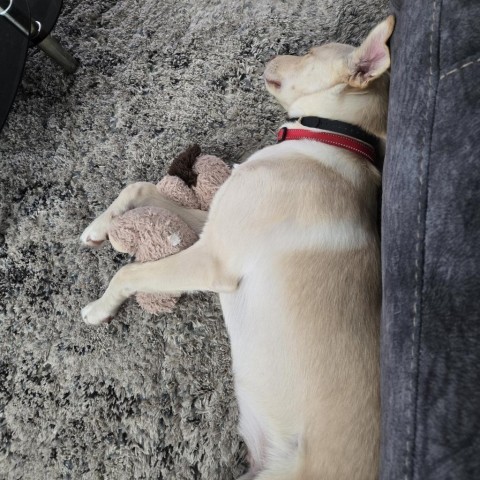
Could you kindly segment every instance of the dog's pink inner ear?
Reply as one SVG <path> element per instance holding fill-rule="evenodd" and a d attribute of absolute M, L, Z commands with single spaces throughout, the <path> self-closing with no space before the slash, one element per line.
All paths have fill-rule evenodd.
<path fill-rule="evenodd" d="M 386 20 L 375 27 L 360 46 L 352 52 L 348 60 L 349 72 L 349 78 L 348 83 L 352 86 L 359 88 L 363 88 L 367 86 L 370 81 L 375 79 L 382 75 L 390 66 L 390 57 L 388 48 L 386 44 L 393 30 L 394 21 L 391 15 Z"/>

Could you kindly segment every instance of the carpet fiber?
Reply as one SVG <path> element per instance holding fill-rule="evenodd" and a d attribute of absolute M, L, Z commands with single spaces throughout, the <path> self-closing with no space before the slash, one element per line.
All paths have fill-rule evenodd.
<path fill-rule="evenodd" d="M 0 138 L 0 479 L 189 479 L 230 480 L 245 472 L 245 448 L 236 432 L 237 409 L 233 393 L 228 340 L 216 296 L 203 293 L 184 295 L 173 313 L 154 317 L 141 311 L 133 300 L 126 303 L 110 326 L 90 327 L 81 322 L 80 308 L 100 295 L 115 271 L 129 259 L 107 246 L 96 252 L 79 247 L 78 237 L 86 225 L 112 201 L 123 186 L 136 180 L 160 180 L 173 157 L 189 144 L 197 141 L 206 153 L 217 154 L 230 163 L 242 160 L 246 153 L 272 142 L 284 114 L 266 94 L 261 76 L 265 62 L 277 53 L 303 53 L 311 46 L 332 40 L 357 44 L 368 30 L 386 15 L 386 0 L 259 0 L 164 0 L 68 0 L 54 32 L 82 63 L 74 76 L 65 75 L 40 52 L 31 50 L 16 101 Z"/>

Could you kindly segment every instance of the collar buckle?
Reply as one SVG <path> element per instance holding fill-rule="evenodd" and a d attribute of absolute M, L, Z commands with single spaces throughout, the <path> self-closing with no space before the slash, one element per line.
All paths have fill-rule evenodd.
<path fill-rule="evenodd" d="M 283 127 L 278 131 L 277 138 L 277 143 L 280 143 L 284 141 L 286 137 L 288 132 L 288 128 L 287 127 Z"/>

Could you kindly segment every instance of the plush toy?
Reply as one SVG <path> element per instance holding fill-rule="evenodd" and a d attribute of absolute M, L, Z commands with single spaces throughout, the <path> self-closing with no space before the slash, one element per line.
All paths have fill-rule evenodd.
<path fill-rule="evenodd" d="M 160 207 L 140 207 L 129 211 L 115 219 L 107 234 L 114 249 L 134 256 L 137 261 L 142 262 L 158 260 L 187 248 L 198 240 L 197 234 L 179 217 Z M 207 211 L 214 195 L 230 174 L 230 169 L 220 158 L 210 155 L 202 155 L 199 145 L 193 145 L 175 159 L 169 168 L 168 173 L 157 185 L 158 190 L 165 196 L 185 207 Z M 153 314 L 169 311 L 175 306 L 180 295 L 137 293 L 136 298 L 138 303 L 145 310 Z"/>

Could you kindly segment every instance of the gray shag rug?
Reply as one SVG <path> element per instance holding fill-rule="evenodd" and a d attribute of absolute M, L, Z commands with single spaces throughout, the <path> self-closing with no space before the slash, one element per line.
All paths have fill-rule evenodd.
<path fill-rule="evenodd" d="M 358 44 L 367 31 L 387 14 L 386 0 L 218 0 L 68 0 L 54 32 L 83 64 L 74 76 L 65 75 L 42 52 L 31 50 L 16 101 L 0 137 L 0 479 L 190 479 L 233 480 L 245 471 L 245 448 L 236 432 L 237 408 L 233 393 L 228 340 L 216 295 L 202 293 L 184 295 L 172 314 L 153 316 L 141 311 L 134 301 L 127 302 L 111 325 L 94 328 L 82 323 L 79 309 L 102 293 L 113 273 L 129 259 L 106 246 L 97 252 L 80 247 L 78 237 L 87 224 L 109 204 L 124 186 L 137 180 L 160 180 L 173 157 L 194 141 L 202 145 L 204 152 L 218 155 L 229 162 L 239 161 L 246 153 L 274 141 L 276 128 L 285 115 L 266 93 L 261 77 L 264 65 L 274 54 L 303 53 L 311 46 L 330 41 Z"/>

